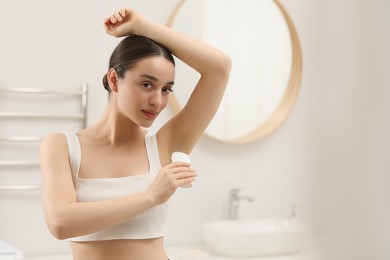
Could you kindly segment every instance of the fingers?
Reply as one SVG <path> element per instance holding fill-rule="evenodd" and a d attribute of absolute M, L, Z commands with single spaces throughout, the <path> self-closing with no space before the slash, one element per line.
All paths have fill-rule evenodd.
<path fill-rule="evenodd" d="M 123 22 L 125 18 L 128 13 L 128 10 L 125 8 L 121 8 L 120 10 L 116 11 L 108 17 L 104 19 L 104 23 L 105 25 L 111 27 L 109 28 L 113 28 L 113 25 Z"/>
<path fill-rule="evenodd" d="M 190 168 L 190 164 L 189 163 L 179 162 L 176 162 L 169 164 L 166 166 L 169 173 L 174 174 L 176 179 L 184 178 L 194 176 L 196 176 L 196 173 L 194 169 L 192 168 Z"/>
<path fill-rule="evenodd" d="M 125 36 L 133 34 L 139 34 L 140 32 L 138 31 L 139 27 L 143 20 L 143 17 L 136 13 L 134 10 L 126 8 L 121 8 L 113 13 L 104 20 L 104 24 L 106 31 L 106 33 L 112 36 L 117 37 Z"/>
<path fill-rule="evenodd" d="M 172 179 L 172 184 L 176 190 L 179 187 L 190 185 L 192 186 L 192 184 L 195 180 L 196 179 L 194 175 L 194 177 L 188 176 L 181 177 L 175 176 L 173 180 Z"/>
<path fill-rule="evenodd" d="M 190 168 L 190 164 L 185 162 L 175 162 L 171 163 L 165 166 L 167 170 L 168 169 L 172 169 L 180 167 Z"/>
<path fill-rule="evenodd" d="M 185 179 L 182 179 L 177 181 L 179 186 L 179 187 L 183 187 L 187 188 L 192 187 L 192 182 L 196 181 L 195 180 L 195 178 L 189 178 Z"/>
<path fill-rule="evenodd" d="M 171 172 L 171 178 L 176 188 L 183 185 L 190 184 L 194 181 L 195 181 L 195 178 L 197 175 L 194 169 L 193 169 L 186 167 L 175 167 L 177 168 L 173 168 Z"/>
<path fill-rule="evenodd" d="M 117 13 L 115 13 L 111 15 L 107 18 L 106 17 L 106 21 L 107 21 L 112 25 L 114 25 L 123 21 L 122 16 L 121 16 Z"/>
<path fill-rule="evenodd" d="M 149 186 L 148 191 L 158 204 L 163 203 L 169 199 L 175 192 L 180 186 L 191 184 L 195 180 L 196 174 L 195 170 L 190 168 L 189 164 L 181 163 L 173 163 L 165 166 L 161 168 L 159 173 L 156 177 L 151 185 Z"/>
<path fill-rule="evenodd" d="M 121 17 L 125 17 L 128 12 L 129 11 L 125 8 L 121 8 L 119 11 L 119 13 L 123 16 Z"/>
<path fill-rule="evenodd" d="M 190 178 L 195 178 L 197 175 L 195 171 L 185 171 L 187 172 L 183 172 L 173 173 L 173 178 L 176 180 L 178 180 Z"/>
<path fill-rule="evenodd" d="M 128 23 L 130 18 L 131 10 L 126 8 L 121 8 L 120 10 L 116 11 L 113 13 L 108 17 L 104 19 L 104 23 L 103 24 L 105 28 L 106 33 L 113 36 L 118 37 L 130 34 L 132 29 L 131 28 L 133 27 L 128 25 L 124 27 L 121 25 L 124 25 Z"/>
<path fill-rule="evenodd" d="M 110 16 L 111 23 L 112 22 L 114 24 L 119 22 L 119 23 L 123 21 L 121 13 L 118 11 L 114 13 Z"/>
<path fill-rule="evenodd" d="M 174 162 L 176 163 L 172 163 L 165 166 L 163 172 L 176 188 L 184 184 L 190 183 L 194 181 L 197 174 L 194 169 L 190 168 L 190 164 L 189 163 L 179 162 Z"/>

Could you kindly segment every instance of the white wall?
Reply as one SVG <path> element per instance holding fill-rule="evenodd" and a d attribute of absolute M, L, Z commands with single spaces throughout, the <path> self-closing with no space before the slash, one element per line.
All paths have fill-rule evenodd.
<path fill-rule="evenodd" d="M 230 145 L 203 138 L 192 154 L 192 161 L 200 176 L 192 189 L 178 191 L 171 203 L 171 216 L 166 240 L 168 244 L 192 243 L 201 241 L 200 225 L 205 221 L 225 218 L 228 189 L 243 186 L 243 192 L 255 198 L 254 202 L 242 204 L 242 217 L 287 217 L 292 204 L 299 203 L 298 215 L 312 222 L 314 237 L 327 260 L 389 260 L 390 251 L 386 244 L 390 237 L 390 205 L 385 203 L 390 196 L 390 165 L 387 158 L 390 153 L 390 119 L 388 115 L 390 97 L 388 69 L 390 60 L 388 27 L 390 5 L 384 0 L 365 1 L 361 0 L 325 1 L 296 0 L 283 1 L 294 21 L 300 37 L 304 56 L 304 72 L 301 92 L 294 110 L 284 125 L 275 133 L 265 140 L 243 145 Z M 106 69 L 108 58 L 117 41 L 105 35 L 101 25 L 103 16 L 121 6 L 133 6 L 156 22 L 164 23 L 177 0 L 154 1 L 107 1 L 103 3 L 92 1 L 68 1 L 56 2 L 47 0 L 25 1 L 0 1 L 0 85 L 21 86 L 25 85 L 66 87 L 88 82 L 90 87 L 89 123 L 96 121 L 104 109 L 106 94 L 101 85 L 101 78 Z M 44 224 L 38 194 L 0 193 L 0 238 L 23 249 L 28 254 L 70 251 L 67 242 L 54 240 L 48 233 Z M 156 127 L 173 113 L 168 108 Z M 30 219 L 34 224 L 25 224 Z"/>
<path fill-rule="evenodd" d="M 390 168 L 388 157 L 390 150 L 390 140 L 388 134 L 390 129 L 389 104 L 390 98 L 389 53 L 389 2 L 384 0 L 366 1 L 284 1 L 291 13 L 298 29 L 302 41 L 304 56 L 304 76 L 301 95 L 295 112 L 302 121 L 297 120 L 295 123 L 304 125 L 305 136 L 303 145 L 306 147 L 304 180 L 305 186 L 305 194 L 312 217 L 312 223 L 319 242 L 324 251 L 325 259 L 365 259 L 369 260 L 390 259 L 390 249 L 386 244 L 390 238 L 390 226 L 388 221 L 390 210 L 387 200 L 390 196 Z"/>

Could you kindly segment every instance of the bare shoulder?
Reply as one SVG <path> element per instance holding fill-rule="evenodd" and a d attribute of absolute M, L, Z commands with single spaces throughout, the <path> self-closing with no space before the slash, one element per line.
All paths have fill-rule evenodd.
<path fill-rule="evenodd" d="M 41 153 L 46 152 L 54 152 L 60 150 L 61 150 L 67 147 L 67 143 L 65 134 L 61 133 L 51 133 L 44 137 L 42 141 L 41 140 L 40 149 Z"/>
<path fill-rule="evenodd" d="M 39 153 L 40 161 L 40 165 L 42 176 L 46 177 L 49 176 L 54 176 L 58 177 L 62 173 L 64 173 L 64 176 L 71 176 L 69 173 L 70 170 L 69 165 L 69 159 L 67 143 L 65 134 L 61 133 L 53 133 L 48 135 L 42 140 Z"/>
<path fill-rule="evenodd" d="M 51 133 L 49 134 L 43 138 L 41 144 L 45 146 L 49 145 L 49 146 L 53 144 L 58 144 L 62 142 L 62 143 L 66 142 L 66 137 L 64 133 Z"/>

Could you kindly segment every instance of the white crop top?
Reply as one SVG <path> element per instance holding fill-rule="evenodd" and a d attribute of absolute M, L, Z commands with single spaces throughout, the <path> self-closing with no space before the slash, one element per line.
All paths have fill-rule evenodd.
<path fill-rule="evenodd" d="M 157 144 L 156 134 L 149 132 L 145 137 L 145 142 L 149 165 L 149 172 L 133 176 L 113 178 L 99 178 L 93 179 L 87 178 L 79 178 L 78 174 L 81 160 L 81 148 L 78 136 L 74 133 L 65 133 L 67 138 L 69 159 L 78 202 L 84 202 L 97 201 L 115 198 L 141 192 L 147 189 L 159 171 L 161 167 Z M 127 221 L 118 225 L 90 234 L 67 239 L 71 241 L 92 241 L 103 240 L 126 239 L 141 239 L 154 238 L 164 236 L 167 212 L 167 204 L 166 203 L 154 207 Z"/>

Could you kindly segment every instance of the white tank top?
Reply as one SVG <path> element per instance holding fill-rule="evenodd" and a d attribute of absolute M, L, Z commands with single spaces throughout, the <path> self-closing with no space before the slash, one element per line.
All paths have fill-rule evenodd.
<path fill-rule="evenodd" d="M 145 142 L 149 165 L 149 172 L 133 176 L 114 178 L 101 178 L 91 179 L 79 178 L 78 174 L 80 166 L 81 156 L 81 148 L 78 136 L 74 133 L 65 133 L 67 138 L 69 158 L 78 202 L 88 202 L 116 198 L 141 192 L 147 189 L 158 173 L 161 167 L 157 144 L 156 134 L 149 132 L 145 137 Z M 127 221 L 118 225 L 90 234 L 67 239 L 71 241 L 92 241 L 103 240 L 126 239 L 143 239 L 160 237 L 164 236 L 167 212 L 167 204 L 165 203 L 154 207 Z"/>

